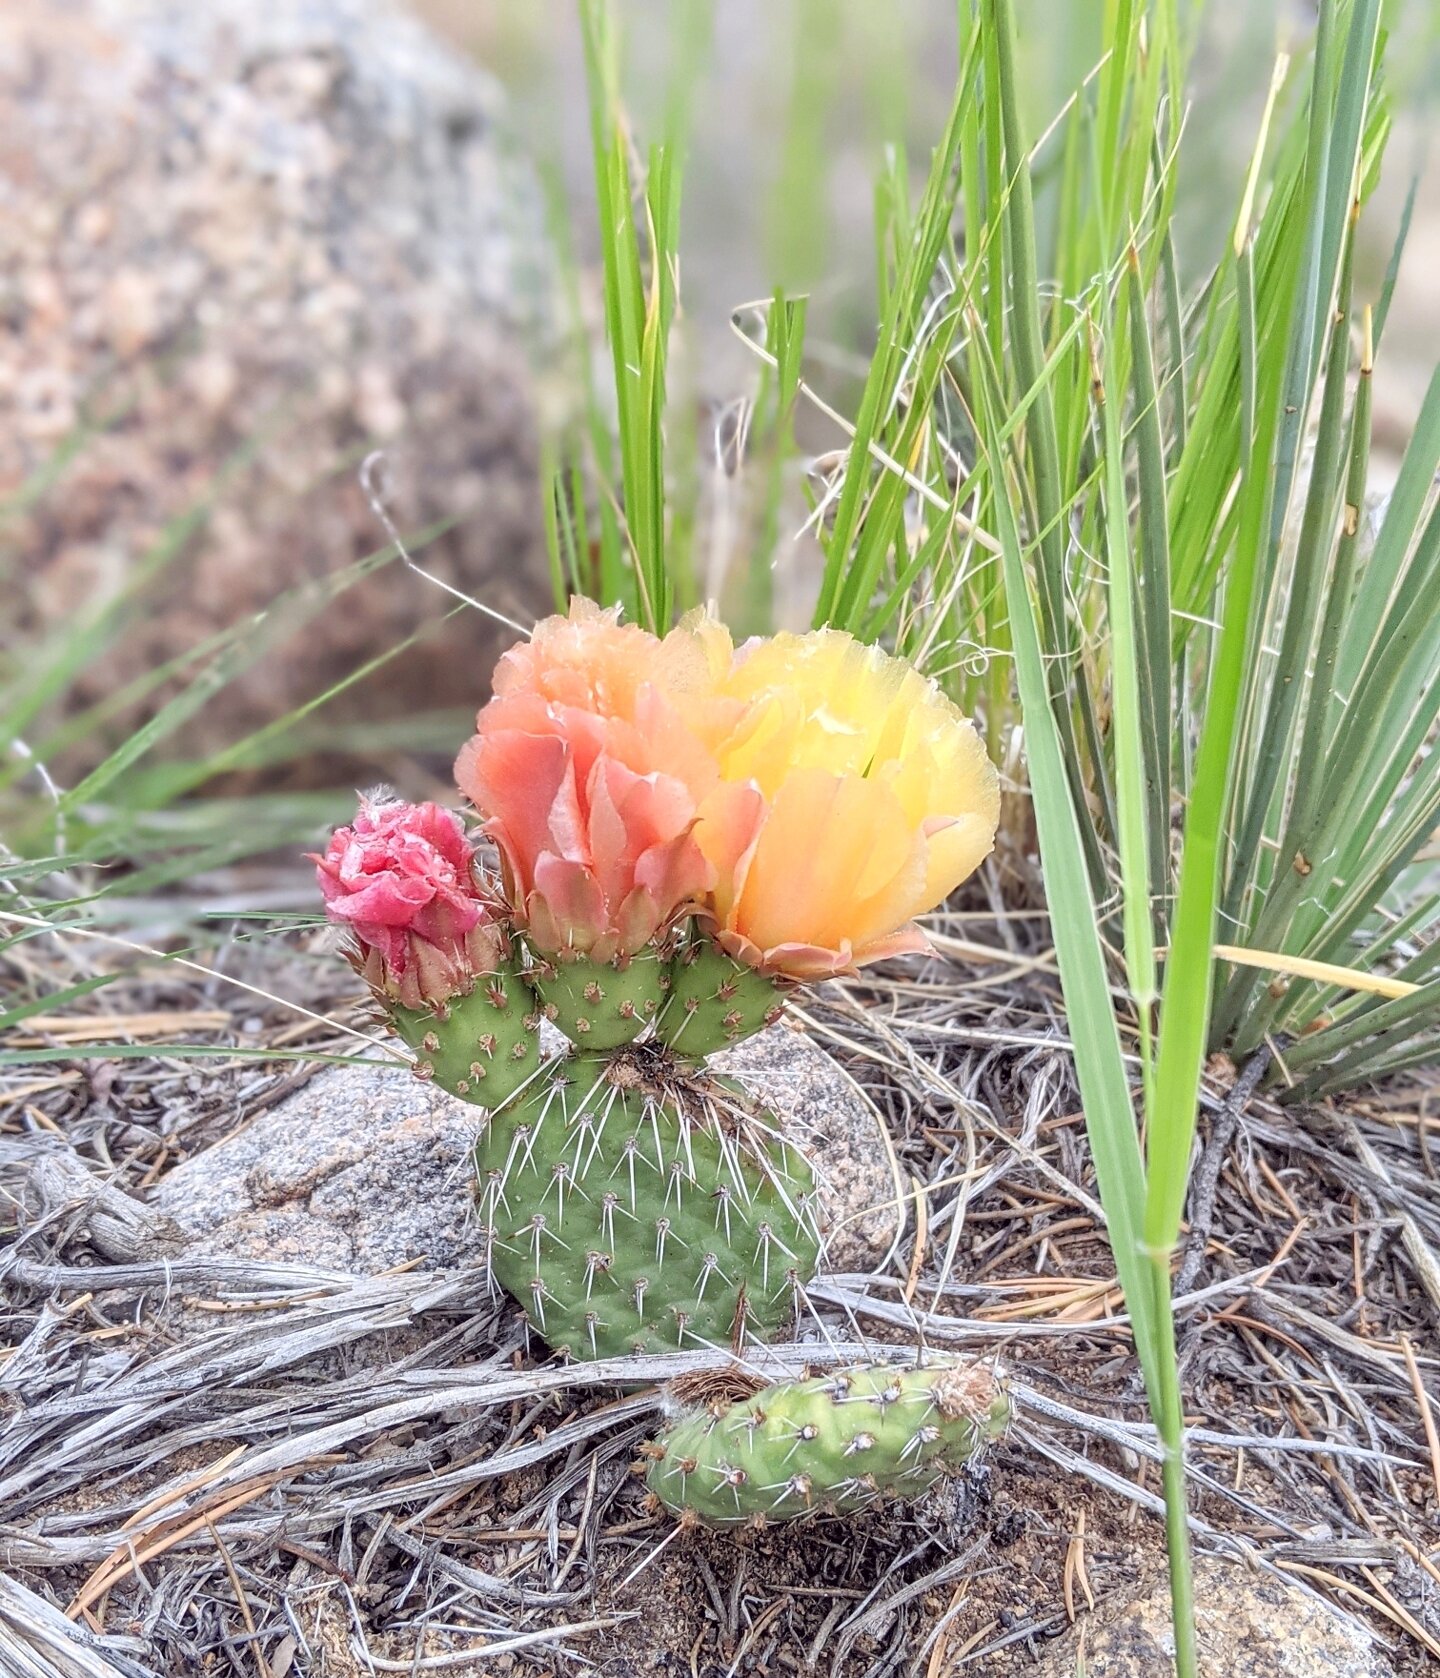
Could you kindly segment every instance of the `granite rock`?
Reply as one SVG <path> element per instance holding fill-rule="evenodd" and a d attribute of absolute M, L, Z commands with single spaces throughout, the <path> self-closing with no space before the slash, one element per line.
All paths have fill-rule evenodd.
<path fill-rule="evenodd" d="M 0 10 L 0 500 L 20 494 L 7 539 L 25 590 L 18 629 L 33 634 L 108 605 L 125 631 L 77 677 L 71 705 L 101 697 L 300 587 L 309 627 L 234 680 L 190 727 L 189 746 L 201 751 L 286 712 L 425 624 L 436 633 L 330 704 L 326 718 L 341 720 L 480 701 L 500 630 L 474 611 L 442 623 L 451 601 L 396 562 L 374 571 L 327 608 L 325 583 L 386 542 L 356 478 L 363 454 L 384 447 L 395 518 L 409 532 L 449 517 L 457 526 L 425 551 L 424 564 L 488 604 L 525 620 L 547 597 L 532 418 L 534 384 L 525 348 L 549 319 L 538 192 L 504 135 L 499 89 L 476 67 L 384 0 L 304 0 L 272 7 L 236 0 L 52 0 Z M 96 423 L 46 492 L 30 495 L 85 422 Z M 166 564 L 158 557 L 186 518 L 194 524 Z"/>
<path fill-rule="evenodd" d="M 418 1260 L 440 1271 L 484 1263 L 484 1241 L 473 1214 L 471 1157 L 478 1112 L 400 1067 L 330 1067 L 229 1137 L 172 1170 L 151 1194 L 150 1209 L 170 1219 L 190 1235 L 189 1255 L 265 1258 L 371 1274 Z M 830 1270 L 870 1269 L 884 1255 L 896 1231 L 897 1203 L 880 1118 L 853 1080 L 805 1033 L 784 1022 L 717 1058 L 717 1066 L 744 1081 L 785 1119 L 817 1164 Z"/>
<path fill-rule="evenodd" d="M 1210 1558 L 1197 1558 L 1195 1578 L 1201 1678 L 1393 1678 L 1393 1667 L 1361 1627 L 1341 1617 L 1316 1596 L 1266 1573 Z M 1035 1678 L 1071 1678 L 1082 1669 L 1087 1678 L 1163 1678 L 1174 1671 L 1168 1584 L 1160 1576 L 1136 1599 L 1103 1605 L 1049 1651 Z"/>

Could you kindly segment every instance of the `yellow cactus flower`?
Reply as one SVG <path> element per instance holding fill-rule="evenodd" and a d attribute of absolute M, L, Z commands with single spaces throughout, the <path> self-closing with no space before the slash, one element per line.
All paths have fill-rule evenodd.
<path fill-rule="evenodd" d="M 925 944 L 912 918 L 933 908 L 978 867 L 993 846 L 999 811 L 998 778 L 975 728 L 934 684 L 907 662 L 834 629 L 776 636 L 733 650 L 723 625 L 694 616 L 683 627 L 704 653 L 718 697 L 739 705 L 711 707 L 716 733 L 708 740 L 724 785 L 702 803 L 695 837 L 718 874 L 708 908 L 718 943 L 748 965 L 797 979 L 817 978 Z M 764 798 L 758 821 L 735 819 L 742 788 Z"/>

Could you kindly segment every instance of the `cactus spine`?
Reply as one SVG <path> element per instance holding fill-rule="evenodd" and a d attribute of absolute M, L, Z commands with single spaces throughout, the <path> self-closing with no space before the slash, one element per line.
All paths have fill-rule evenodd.
<path fill-rule="evenodd" d="M 814 1274 L 820 1252 L 813 1211 L 813 1176 L 803 1156 L 777 1134 L 776 1121 L 719 1081 L 678 1075 L 661 1051 L 638 1049 L 605 1056 L 572 1055 L 546 1083 L 491 1116 L 477 1148 L 481 1216 L 494 1276 L 522 1303 L 533 1326 L 556 1350 L 583 1359 L 706 1345 L 738 1348 L 748 1340 L 769 1338 L 793 1322 L 797 1294 Z"/>
<path fill-rule="evenodd" d="M 958 1468 L 1007 1426 L 1010 1407 L 993 1371 L 974 1362 L 932 1355 L 924 1368 L 902 1368 L 881 1364 L 852 1367 L 812 1379 L 777 1383 L 746 1398 L 690 1410 L 648 1446 L 647 1488 L 657 1502 L 687 1523 L 726 1527 L 767 1524 L 811 1514 L 851 1514 L 888 1496 L 915 1497 Z"/>

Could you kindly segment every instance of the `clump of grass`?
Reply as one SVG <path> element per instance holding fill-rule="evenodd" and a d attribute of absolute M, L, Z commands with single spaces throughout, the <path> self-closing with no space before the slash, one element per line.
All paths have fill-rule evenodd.
<path fill-rule="evenodd" d="M 1036 146 L 1025 127 L 1014 0 L 960 0 L 956 96 L 917 200 L 898 155 L 877 181 L 878 331 L 843 455 L 810 502 L 825 561 L 813 618 L 894 645 L 925 663 L 982 722 L 998 756 L 1023 724 L 1024 766 L 1097 1173 L 1152 1404 L 1163 1437 L 1180 1673 L 1196 1670 L 1169 1271 L 1184 1212 L 1202 1061 L 1211 1049 L 1241 1060 L 1265 1049 L 1291 1100 L 1325 1094 L 1434 1057 L 1440 1013 L 1440 897 L 1428 847 L 1439 813 L 1440 623 L 1423 605 L 1440 581 L 1440 378 L 1431 386 L 1372 552 L 1363 552 L 1373 382 L 1403 237 L 1376 296 L 1357 293 L 1357 229 L 1378 177 L 1389 129 L 1379 0 L 1322 0 L 1313 47 L 1278 54 L 1235 221 L 1215 234 L 1213 269 L 1189 294 L 1181 281 L 1174 226 L 1191 146 L 1182 121 L 1193 34 L 1174 0 L 1107 6 L 1098 56 Z M 673 223 L 651 212 L 650 292 L 632 266 L 630 305 L 606 292 L 622 415 L 621 456 L 652 473 L 660 457 L 663 409 L 649 406 L 640 439 L 626 438 L 624 381 L 661 353 L 629 324 L 648 294 L 654 323 L 669 317 Z M 646 477 L 633 521 L 617 493 L 606 500 L 617 561 L 636 581 L 612 597 L 660 599 L 654 479 Z M 777 419 L 801 392 L 804 314 L 777 295 L 757 336 Z M 600 206 L 608 276 L 630 252 L 631 222 L 614 214 L 627 179 L 613 169 Z M 744 604 L 756 628 L 766 613 L 763 548 Z"/>

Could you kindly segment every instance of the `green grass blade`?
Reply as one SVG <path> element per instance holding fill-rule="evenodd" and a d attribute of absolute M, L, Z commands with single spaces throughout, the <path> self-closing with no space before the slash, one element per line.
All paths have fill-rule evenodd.
<path fill-rule="evenodd" d="M 1014 514 L 1006 493 L 997 493 L 994 504 L 1014 644 L 1015 672 L 1024 714 L 1031 789 L 1052 915 L 1052 928 L 1089 1134 L 1117 1269 L 1133 1317 L 1137 1346 L 1146 1365 L 1158 1344 L 1153 1305 L 1142 1249 L 1142 1214 L 1146 1183 L 1138 1135 L 1100 936 L 1098 910 L 1090 886 L 1079 819 L 1074 809 L 1059 730 L 1050 704 L 1043 649 Z M 987 427 L 996 423 L 992 399 L 982 394 Z"/>
<path fill-rule="evenodd" d="M 1306 688 L 1306 673 L 1320 627 L 1342 481 L 1349 360 L 1350 263 L 1347 255 L 1340 299 L 1330 337 L 1330 354 L 1301 527 L 1289 573 L 1279 647 L 1257 739 L 1251 751 L 1246 797 L 1231 865 L 1231 888 L 1226 901 L 1226 912 L 1234 921 L 1241 919 L 1243 895 L 1252 882 L 1255 862 L 1284 772 L 1294 751 L 1294 733 Z M 1328 693 L 1318 693 L 1316 703 L 1328 705 Z"/>
<path fill-rule="evenodd" d="M 1138 474 L 1142 661 L 1140 667 L 1146 733 L 1144 759 L 1147 788 L 1147 823 L 1149 830 L 1151 888 L 1158 902 L 1168 893 L 1170 849 L 1172 686 L 1169 522 L 1164 450 L 1159 397 L 1139 263 L 1132 246 L 1127 264 L 1132 342 L 1132 370 Z"/>
<path fill-rule="evenodd" d="M 1440 367 L 1433 375 L 1413 431 L 1374 547 L 1358 586 L 1336 672 L 1337 693 L 1352 695 L 1364 662 L 1370 656 L 1383 619 L 1400 580 L 1414 532 L 1429 501 L 1440 462 Z"/>
<path fill-rule="evenodd" d="M 852 557 L 859 536 L 871 480 L 871 450 L 880 440 L 896 403 L 908 350 L 926 313 L 931 283 L 949 235 L 954 203 L 954 178 L 961 135 L 969 114 L 970 76 L 964 64 L 944 132 L 933 153 L 927 181 L 905 245 L 903 261 L 886 298 L 876 348 L 861 397 L 831 529 L 824 541 L 826 562 L 813 622 L 852 628 L 871 608 L 853 578 Z"/>
<path fill-rule="evenodd" d="M 1382 339 L 1399 274 L 1402 257 L 1409 238 L 1421 177 L 1418 171 L 1412 175 L 1378 299 L 1374 307 L 1374 342 L 1379 343 Z"/>
<path fill-rule="evenodd" d="M 1114 755 L 1126 970 L 1140 1028 L 1140 1059 L 1148 1106 L 1152 1071 L 1150 1025 L 1156 994 L 1154 934 L 1150 882 L 1152 859 L 1145 767 L 1145 738 L 1154 736 L 1153 718 L 1147 723 L 1143 699 L 1125 462 L 1120 417 L 1123 394 L 1108 369 L 1099 391 L 1104 458 L 1104 556 L 1108 582 L 1112 669 L 1112 708 L 1111 739 Z M 1104 342 L 1111 344 L 1116 329 L 1105 298 Z"/>
<path fill-rule="evenodd" d="M 1242 492 L 1243 512 L 1240 540 L 1226 587 L 1222 622 L 1184 825 L 1183 845 L 1170 949 L 1165 965 L 1156 1076 L 1156 1099 L 1148 1137 L 1148 1187 L 1145 1220 L 1146 1245 L 1152 1253 L 1169 1253 L 1177 1238 L 1184 1202 L 1210 1011 L 1214 933 L 1221 876 L 1222 840 L 1231 800 L 1248 647 L 1252 641 L 1260 555 L 1269 509 L 1269 452 L 1265 442 L 1271 434 L 1278 390 L 1257 391 L 1253 248 L 1247 237 L 1237 259 L 1242 375 L 1242 435 L 1248 439 L 1250 462 Z"/>

